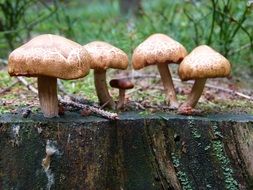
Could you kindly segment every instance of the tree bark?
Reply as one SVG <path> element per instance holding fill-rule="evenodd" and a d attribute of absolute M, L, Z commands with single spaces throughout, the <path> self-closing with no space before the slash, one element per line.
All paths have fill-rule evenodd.
<path fill-rule="evenodd" d="M 0 189 L 45 189 L 49 187 L 53 189 L 184 189 L 252 189 L 253 175 L 252 161 L 253 147 L 253 116 L 219 115 L 207 117 L 191 117 L 163 114 L 150 117 L 141 116 L 137 113 L 126 113 L 120 116 L 121 120 L 109 122 L 103 119 L 92 117 L 85 118 L 73 113 L 68 113 L 64 117 L 47 120 L 40 115 L 32 115 L 27 120 L 16 115 L 0 115 Z M 46 146 L 50 140 L 57 150 L 52 156 L 48 171 L 43 170 L 42 162 L 46 155 Z"/>
<path fill-rule="evenodd" d="M 120 8 L 122 15 L 126 16 L 129 15 L 134 15 L 136 16 L 138 14 L 141 9 L 141 0 L 120 0 Z"/>

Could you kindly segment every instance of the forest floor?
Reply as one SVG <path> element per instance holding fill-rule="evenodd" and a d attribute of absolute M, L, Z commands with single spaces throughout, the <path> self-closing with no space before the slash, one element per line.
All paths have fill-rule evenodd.
<path fill-rule="evenodd" d="M 231 113 L 241 114 L 242 113 L 253 114 L 253 89 L 250 87 L 253 86 L 253 82 L 251 77 L 244 74 L 242 78 L 236 77 L 208 79 L 203 93 L 196 107 L 199 112 L 196 114 Z M 126 92 L 126 106 L 123 111 L 140 111 L 146 114 L 154 112 L 161 112 L 161 111 L 173 114 L 177 114 L 177 110 L 171 110 L 166 104 L 165 99 L 165 95 L 163 92 L 163 87 L 157 70 L 153 65 L 147 68 L 139 71 L 128 70 L 124 71 L 118 71 L 110 70 L 107 74 L 108 81 L 113 78 L 128 78 L 134 83 L 135 87 Z M 24 85 L 19 82 L 13 77 L 7 76 L 7 67 L 2 67 L 0 71 L 0 75 L 2 79 L 0 82 L 0 114 L 7 113 L 21 113 L 28 110 L 32 111 L 33 113 L 40 112 L 38 96 Z M 70 81 L 62 81 L 62 85 L 59 89 L 59 94 L 62 95 L 67 92 L 77 97 L 85 99 L 89 105 L 90 104 L 99 107 L 94 85 L 93 80 L 93 72 L 91 71 L 89 75 L 82 79 Z M 191 90 L 194 81 L 182 82 L 181 81 L 176 74 L 177 65 L 169 68 L 171 68 L 174 84 L 179 102 L 181 103 L 185 101 L 187 95 Z M 117 101 L 118 91 L 119 90 L 109 87 L 110 92 L 115 101 Z M 36 87 L 36 78 L 25 78 L 30 84 Z"/>

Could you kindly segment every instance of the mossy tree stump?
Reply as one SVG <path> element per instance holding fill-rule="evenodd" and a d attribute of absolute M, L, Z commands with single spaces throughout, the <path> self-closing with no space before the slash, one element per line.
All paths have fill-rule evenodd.
<path fill-rule="evenodd" d="M 110 121 L 93 117 L 81 117 L 77 114 L 67 113 L 64 117 L 57 119 L 44 119 L 39 115 L 34 115 L 27 119 L 22 119 L 16 115 L 7 115 L 0 117 L 0 189 L 113 189 L 253 189 L 253 116 L 228 116 L 190 117 L 161 114 L 142 116 L 135 113 L 125 113 L 119 121 Z M 50 141 L 57 148 L 57 152 L 52 156 L 49 170 L 42 169 L 42 161 L 46 156 L 46 144 Z"/>

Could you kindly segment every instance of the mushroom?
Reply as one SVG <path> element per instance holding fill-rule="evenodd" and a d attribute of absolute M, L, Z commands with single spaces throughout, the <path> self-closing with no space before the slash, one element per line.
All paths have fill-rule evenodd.
<path fill-rule="evenodd" d="M 57 86 L 57 78 L 64 79 L 75 79 L 83 77 L 89 73 L 90 63 L 91 59 L 87 51 L 79 44 L 60 36 L 49 34 L 45 34 L 43 35 L 39 35 L 20 47 L 16 49 L 9 55 L 8 64 L 8 71 L 11 76 L 17 76 L 38 77 L 38 89 L 39 99 L 42 111 L 45 117 L 51 118 L 58 116 L 58 109 Z"/>
<path fill-rule="evenodd" d="M 157 64 L 158 69 L 162 80 L 166 95 L 166 100 L 169 105 L 170 103 L 170 108 L 178 108 L 179 105 L 177 100 L 175 91 L 170 71 L 167 64 L 172 63 L 180 63 L 187 54 L 187 52 L 183 45 L 164 34 L 154 34 L 149 37 L 137 47 L 134 51 L 132 58 L 132 63 L 134 70 L 138 70 L 147 66 Z"/>
<path fill-rule="evenodd" d="M 112 79 L 110 82 L 110 86 L 114 88 L 118 88 L 119 90 L 119 101 L 117 105 L 117 109 L 120 109 L 124 107 L 125 99 L 125 92 L 127 89 L 131 89 L 135 86 L 134 85 L 130 80 L 124 79 Z"/>
<path fill-rule="evenodd" d="M 85 45 L 84 47 L 89 53 L 91 55 L 92 61 L 90 65 L 92 70 L 93 68 L 94 70 L 94 80 L 96 91 L 100 104 L 112 109 L 115 109 L 115 103 L 109 93 L 106 81 L 106 71 L 108 68 L 121 69 L 127 69 L 128 65 L 128 58 L 127 54 L 120 49 L 115 47 L 108 43 L 100 41 L 95 41 Z"/>
<path fill-rule="evenodd" d="M 188 95 L 187 99 L 179 108 L 179 112 L 182 113 L 187 114 L 187 112 L 191 112 L 191 109 L 195 107 L 203 91 L 207 78 L 225 77 L 229 75 L 231 71 L 231 67 L 229 61 L 223 56 L 217 52 L 213 49 L 206 45 L 202 45 L 197 47 L 187 56 L 184 59 L 180 64 L 178 73 L 182 81 L 190 80 L 194 79 L 195 81 L 190 94 Z"/>

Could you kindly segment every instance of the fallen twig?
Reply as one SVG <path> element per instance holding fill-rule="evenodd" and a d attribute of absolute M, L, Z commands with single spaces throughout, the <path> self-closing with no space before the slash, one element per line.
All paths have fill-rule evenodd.
<path fill-rule="evenodd" d="M 84 103 L 75 102 L 71 99 L 73 99 L 77 100 L 77 98 L 76 98 L 70 94 L 69 95 L 65 90 L 65 94 L 68 94 L 69 100 L 68 101 L 63 99 L 61 96 L 58 96 L 59 100 L 59 102 L 63 104 L 63 105 L 75 107 L 83 109 L 87 109 L 96 114 L 109 119 L 114 120 L 118 119 L 118 115 L 116 113 L 112 113 L 95 107 L 93 106 L 82 104 Z M 34 93 L 38 94 L 38 90 L 26 81 L 23 77 L 20 76 L 16 78 L 19 81 L 24 85 L 30 90 Z M 3 59 L 0 59 L 5 65 L 8 64 L 8 61 Z"/>
<path fill-rule="evenodd" d="M 145 110 L 145 107 L 140 103 L 136 101 L 132 101 L 132 102 L 136 107 L 137 105 L 137 108 L 144 110 Z"/>
<path fill-rule="evenodd" d="M 92 102 L 88 100 L 81 97 L 78 97 L 73 95 L 66 90 L 63 85 L 61 81 L 59 80 L 57 80 L 58 87 L 59 91 L 63 93 L 63 94 L 68 96 L 71 100 L 78 103 L 92 105 Z"/>
<path fill-rule="evenodd" d="M 4 59 L 0 58 L 0 63 L 4 64 L 5 65 L 9 64 L 8 63 L 8 61 Z"/>
<path fill-rule="evenodd" d="M 18 82 L 19 81 L 28 88 L 28 89 L 37 94 L 38 92 L 38 90 L 26 81 L 23 77 L 19 76 L 20 77 L 17 77 Z"/>
<path fill-rule="evenodd" d="M 0 94 L 2 94 L 6 92 L 11 90 L 12 87 L 16 85 L 19 81 L 16 81 L 14 82 L 7 87 L 1 90 L 0 89 Z"/>
<path fill-rule="evenodd" d="M 60 91 L 64 93 L 69 100 L 67 100 L 60 97 L 62 96 L 58 96 L 60 103 L 61 103 L 66 106 L 70 106 L 78 108 L 85 109 L 89 110 L 94 113 L 102 116 L 109 119 L 113 120 L 118 119 L 118 115 L 116 113 L 112 113 L 104 110 L 101 108 L 97 108 L 93 106 L 85 104 L 88 103 L 86 100 L 79 98 L 76 97 L 71 94 L 65 90 L 65 89 L 61 81 L 59 79 L 58 82 L 58 87 Z"/>
<path fill-rule="evenodd" d="M 23 77 L 19 76 L 20 77 L 16 77 L 18 81 L 19 81 L 24 85 L 30 90 L 35 93 L 38 93 L 37 89 L 35 88 L 26 81 Z M 8 61 L 4 59 L 1 59 L 0 57 L 0 62 L 4 64 L 5 65 L 9 64 L 8 63 Z"/>
<path fill-rule="evenodd" d="M 242 97 L 249 100 L 253 100 L 253 97 L 249 96 L 237 91 L 228 89 L 227 88 L 215 86 L 207 83 L 206 85 L 205 83 L 205 87 L 218 90 L 232 94 Z M 180 82 L 181 82 L 181 80 L 176 78 L 173 78 L 173 81 Z M 194 84 L 194 81 L 187 81 L 186 83 L 190 84 Z"/>
<path fill-rule="evenodd" d="M 142 89 L 142 87 L 138 87 L 131 89 L 126 92 L 126 95 L 129 95 L 133 93 Z"/>
<path fill-rule="evenodd" d="M 207 83 L 206 82 L 205 87 L 218 90 L 232 94 L 242 97 L 249 100 L 253 100 L 253 97 L 247 95 L 237 91 L 228 89 L 227 88 L 215 86 Z M 143 78 L 141 79 L 146 78 L 158 78 L 159 80 L 160 76 L 152 74 L 149 75 L 145 74 L 147 75 L 138 75 L 131 77 L 122 77 L 122 79 L 136 79 Z M 172 77 L 173 81 L 178 82 L 183 82 L 178 78 L 173 78 Z M 190 84 L 194 84 L 194 81 L 188 81 L 185 83 Z M 131 93 L 131 92 L 132 91 L 128 92 Z"/>
<path fill-rule="evenodd" d="M 59 98 L 60 103 L 66 106 L 70 106 L 79 108 L 84 109 L 90 110 L 92 112 L 106 118 L 111 120 L 115 120 L 119 119 L 118 116 L 118 114 L 109 112 L 92 106 L 86 105 L 72 101 L 69 97 L 69 100 L 64 99 L 60 97 Z"/>
<path fill-rule="evenodd" d="M 123 79 L 131 80 L 132 79 L 136 79 L 151 78 L 160 78 L 160 76 L 159 75 L 151 74 L 134 74 L 134 76 L 129 76 L 117 78 L 120 80 Z"/>
<path fill-rule="evenodd" d="M 66 100 L 64 99 L 60 96 L 58 96 L 59 102 L 64 105 L 66 106 L 70 106 L 79 108 L 83 109 L 87 109 L 96 114 L 111 120 L 115 120 L 118 119 L 118 115 L 116 113 L 112 113 L 95 107 L 79 103 L 72 101 L 70 97 L 69 96 L 69 100 Z M 38 94 L 38 90 L 36 88 L 31 85 L 29 85 L 27 81 L 22 77 L 18 77 L 20 81 L 21 82 L 29 89 L 33 92 L 37 94 Z"/>

